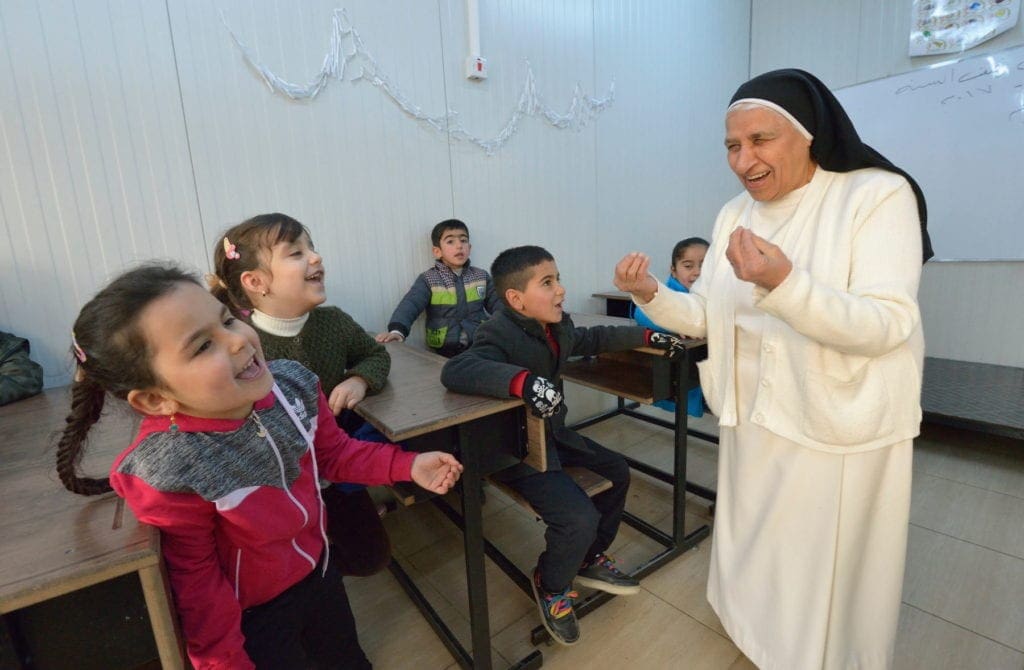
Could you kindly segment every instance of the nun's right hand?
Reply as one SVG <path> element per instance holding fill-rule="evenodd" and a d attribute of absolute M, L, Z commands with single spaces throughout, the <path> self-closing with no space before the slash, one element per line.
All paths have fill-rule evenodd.
<path fill-rule="evenodd" d="M 658 289 L 657 281 L 649 274 L 650 259 L 647 255 L 639 252 L 631 252 L 621 259 L 615 268 L 614 283 L 618 289 L 632 294 L 637 301 L 645 304 L 652 300 Z"/>
<path fill-rule="evenodd" d="M 792 270 L 792 263 L 780 247 L 758 236 L 748 228 L 738 227 L 731 233 L 725 256 L 732 266 L 736 277 L 743 281 L 747 281 L 770 291 L 774 289 L 786 279 Z"/>

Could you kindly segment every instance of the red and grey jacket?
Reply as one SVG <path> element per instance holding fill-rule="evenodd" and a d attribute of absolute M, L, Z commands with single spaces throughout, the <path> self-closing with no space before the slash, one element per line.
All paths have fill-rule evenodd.
<path fill-rule="evenodd" d="M 354 440 L 337 427 L 315 375 L 297 363 L 280 359 L 267 365 L 291 411 L 285 408 L 273 392 L 254 404 L 253 413 L 246 419 L 206 419 L 175 414 L 176 430 L 171 431 L 169 417 L 146 416 L 132 445 L 115 460 L 110 473 L 111 485 L 126 501 L 139 520 L 161 529 L 162 548 L 192 661 L 197 670 L 253 667 L 244 650 L 240 624 L 242 610 L 269 601 L 311 573 L 325 548 L 324 515 L 316 474 L 326 479 L 375 485 L 409 480 L 415 453 L 404 453 L 395 445 Z M 303 432 L 312 438 L 315 460 Z M 301 432 L 291 416 L 303 426 Z"/>

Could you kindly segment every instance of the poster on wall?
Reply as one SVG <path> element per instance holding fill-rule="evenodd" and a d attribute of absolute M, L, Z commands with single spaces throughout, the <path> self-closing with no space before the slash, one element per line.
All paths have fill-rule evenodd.
<path fill-rule="evenodd" d="M 912 0 L 912 17 L 909 50 L 910 57 L 962 52 L 986 41 L 1012 28 L 1018 21 L 1021 0 Z"/>

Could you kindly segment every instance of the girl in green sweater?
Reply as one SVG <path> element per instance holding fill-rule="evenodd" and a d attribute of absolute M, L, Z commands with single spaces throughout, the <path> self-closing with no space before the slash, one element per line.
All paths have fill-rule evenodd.
<path fill-rule="evenodd" d="M 267 360 L 282 358 L 298 361 L 317 375 L 340 426 L 354 437 L 365 440 L 388 441 L 351 410 L 369 393 L 375 393 L 384 386 L 391 365 L 387 351 L 346 313 L 335 306 L 322 306 L 326 299 L 323 258 L 315 249 L 308 230 L 300 222 L 282 213 L 257 215 L 227 230 L 214 247 L 214 273 L 208 277 L 212 294 L 256 328 Z M 383 569 L 390 559 L 390 545 L 377 508 L 363 486 L 339 484 L 323 492 L 328 511 L 328 530 L 343 574 L 365 576 Z"/>

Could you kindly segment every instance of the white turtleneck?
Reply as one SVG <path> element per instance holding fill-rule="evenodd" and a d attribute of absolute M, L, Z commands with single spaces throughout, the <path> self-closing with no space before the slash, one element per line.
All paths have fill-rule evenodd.
<path fill-rule="evenodd" d="M 272 335 L 283 337 L 293 337 L 299 334 L 309 317 L 309 313 L 293 318 L 277 318 L 257 310 L 253 310 L 251 316 L 252 324 L 259 329 Z"/>
<path fill-rule="evenodd" d="M 776 234 L 791 220 L 810 185 L 808 181 L 808 183 L 792 191 L 773 201 L 757 201 L 753 203 L 748 227 L 757 235 L 769 241 L 775 241 Z"/>

